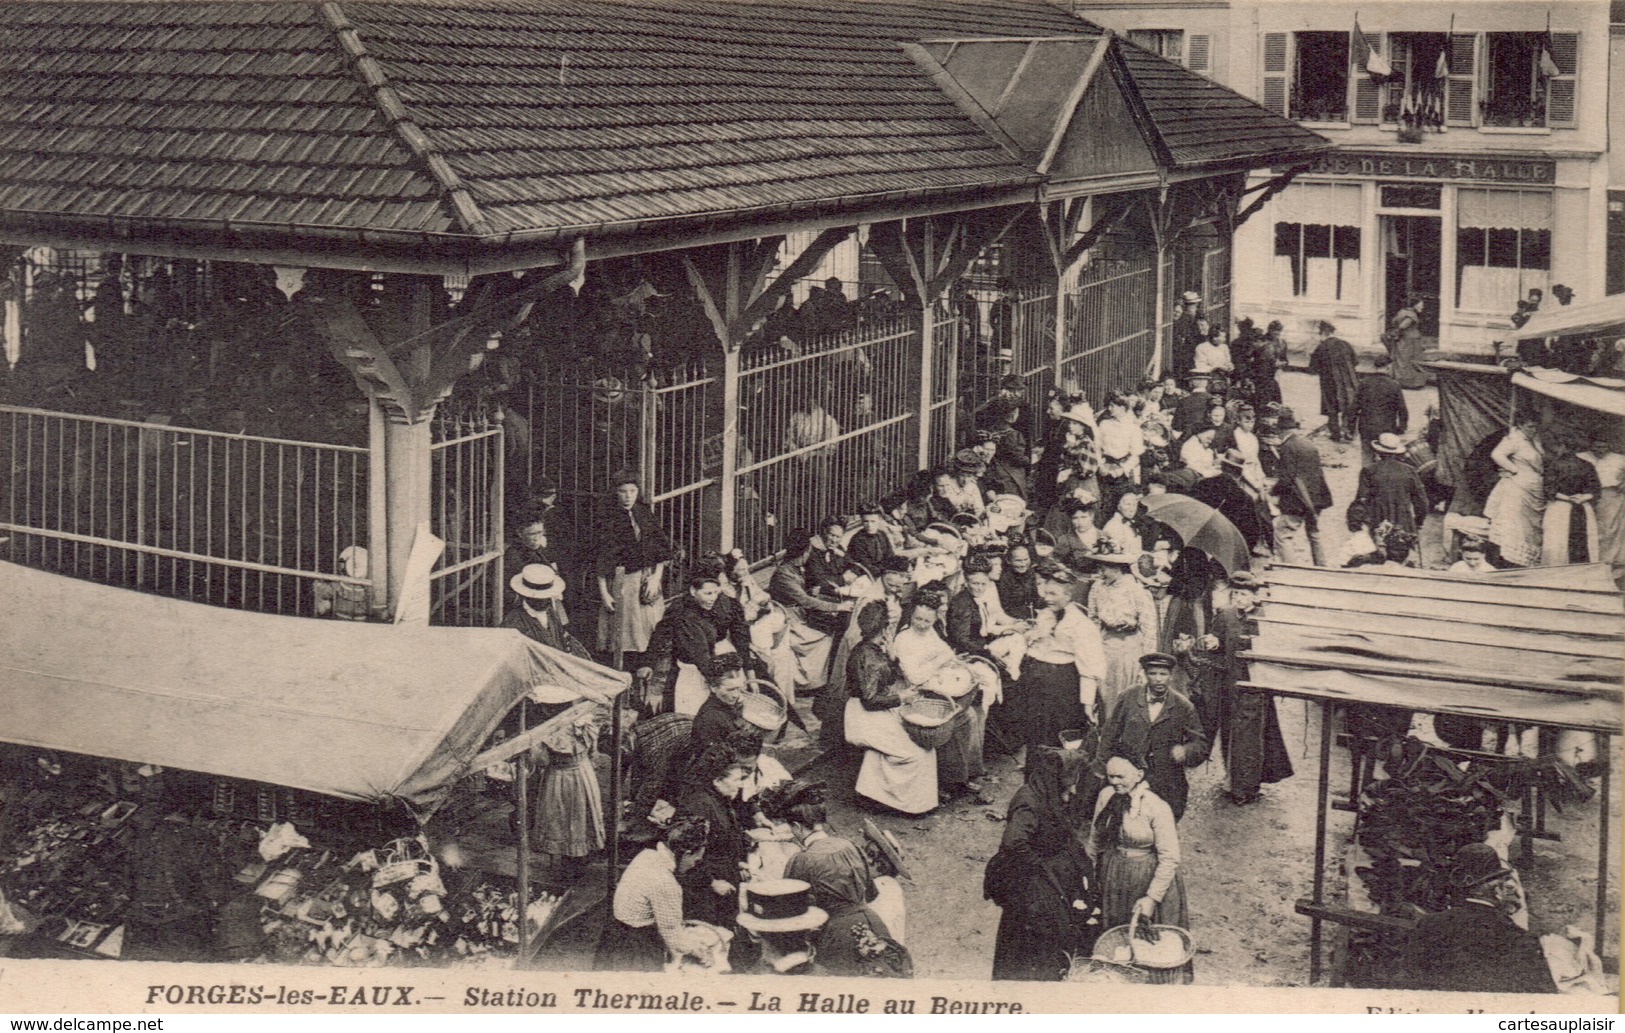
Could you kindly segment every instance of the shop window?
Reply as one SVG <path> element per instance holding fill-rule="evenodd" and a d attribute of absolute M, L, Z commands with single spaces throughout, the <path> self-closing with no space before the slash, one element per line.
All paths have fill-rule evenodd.
<path fill-rule="evenodd" d="M 1355 298 L 1360 278 L 1360 229 L 1354 226 L 1277 222 L 1275 226 L 1276 297 L 1286 296 L 1313 301 L 1343 301 Z"/>
<path fill-rule="evenodd" d="M 1549 191 L 1463 189 L 1458 192 L 1456 307 L 1464 312 L 1509 315 L 1532 287 L 1546 291 L 1550 285 L 1552 196 Z"/>
<path fill-rule="evenodd" d="M 1348 120 L 1349 110 L 1348 98 L 1350 58 L 1350 40 L 1347 32 L 1305 32 L 1295 34 L 1296 59 L 1293 63 L 1290 118 L 1315 122 L 1340 122 Z"/>

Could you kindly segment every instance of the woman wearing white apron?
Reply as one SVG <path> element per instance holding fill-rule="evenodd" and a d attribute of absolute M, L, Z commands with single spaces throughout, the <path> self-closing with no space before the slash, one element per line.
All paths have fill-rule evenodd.
<path fill-rule="evenodd" d="M 880 604 L 862 607 L 856 620 L 861 640 L 849 658 L 846 681 L 852 690 L 846 706 L 844 726 L 847 743 L 867 749 L 854 787 L 858 795 L 906 814 L 926 814 L 938 806 L 936 751 L 923 749 L 911 739 L 897 710 L 901 703 L 902 676 L 899 669 L 882 644 L 891 625 L 888 607 Z"/>
<path fill-rule="evenodd" d="M 623 654 L 645 652 L 654 629 L 664 615 L 663 575 L 671 547 L 648 505 L 640 503 L 637 479 L 629 474 L 617 478 L 616 502 L 602 517 L 596 530 L 602 536 L 597 562 L 601 610 L 598 639 L 598 649 L 618 662 Z"/>

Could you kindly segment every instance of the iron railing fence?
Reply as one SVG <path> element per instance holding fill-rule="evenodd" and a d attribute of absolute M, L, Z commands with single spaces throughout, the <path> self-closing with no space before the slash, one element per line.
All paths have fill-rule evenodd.
<path fill-rule="evenodd" d="M 367 545 L 369 456 L 366 449 L 197 430 L 156 423 L 93 417 L 0 405 L 0 459 L 8 473 L 0 506 L 0 531 L 10 538 L 4 554 L 15 562 L 111 584 L 233 608 L 306 616 L 331 613 L 335 588 L 354 596 L 371 588 L 367 577 L 345 574 L 353 549 Z"/>
<path fill-rule="evenodd" d="M 459 626 L 496 626 L 502 618 L 504 607 L 504 429 L 500 420 L 477 414 L 439 417 L 433 421 L 431 452 L 431 531 L 445 543 L 444 551 L 431 572 L 431 624 Z"/>

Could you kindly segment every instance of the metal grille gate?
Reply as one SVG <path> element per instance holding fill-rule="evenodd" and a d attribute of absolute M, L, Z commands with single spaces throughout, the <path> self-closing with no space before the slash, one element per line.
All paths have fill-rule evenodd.
<path fill-rule="evenodd" d="M 442 416 L 433 420 L 431 454 L 431 529 L 446 545 L 431 574 L 431 624 L 459 626 L 494 626 L 501 621 L 504 600 L 503 557 L 504 433 L 502 423 L 480 416 Z"/>
<path fill-rule="evenodd" d="M 346 548 L 367 545 L 369 456 L 366 449 L 230 434 L 0 405 L 0 459 L 9 473 L 0 509 L 0 530 L 10 537 L 3 554 L 15 562 L 111 584 L 228 607 L 289 615 L 316 615 L 317 585 L 369 587 L 369 580 L 340 573 Z"/>
<path fill-rule="evenodd" d="M 1107 392 L 1134 389 L 1149 368 L 1157 342 L 1155 323 L 1156 273 L 1152 261 L 1143 259 L 1134 261 L 1098 260 L 1084 269 L 1077 289 L 1067 294 L 1067 329 L 1059 379 L 1068 389 L 1081 391 L 1096 408 L 1101 405 Z"/>
<path fill-rule="evenodd" d="M 896 489 L 917 464 L 920 354 L 918 317 L 905 317 L 866 325 L 855 333 L 830 336 L 799 347 L 794 355 L 776 347 L 741 356 L 734 544 L 754 561 L 779 553 L 789 529 L 811 526 L 826 516 L 853 513 L 858 503 Z M 950 410 L 954 399 L 950 375 L 945 404 Z M 954 359 L 951 352 L 945 357 L 951 374 Z"/>

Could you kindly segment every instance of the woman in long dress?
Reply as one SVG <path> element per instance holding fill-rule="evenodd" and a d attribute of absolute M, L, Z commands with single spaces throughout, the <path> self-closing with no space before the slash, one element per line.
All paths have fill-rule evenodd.
<path fill-rule="evenodd" d="M 1155 651 L 1159 640 L 1157 607 L 1149 593 L 1131 573 L 1141 553 L 1137 547 L 1133 552 L 1096 554 L 1088 558 L 1101 567 L 1105 578 L 1089 592 L 1088 615 L 1098 625 L 1106 664 L 1105 674 L 1099 685 L 1099 711 L 1103 723 L 1109 719 L 1117 701 L 1140 677 L 1139 657 Z"/>
<path fill-rule="evenodd" d="M 663 575 L 671 547 L 649 507 L 639 501 L 639 486 L 634 476 L 622 475 L 617 478 L 615 503 L 602 516 L 596 530 L 600 538 L 597 566 L 601 611 L 597 644 L 599 651 L 615 657 L 646 652 L 655 627 L 664 615 Z"/>
<path fill-rule="evenodd" d="M 946 607 L 945 593 L 935 586 L 920 588 L 904 608 L 908 624 L 894 637 L 893 650 L 906 686 L 913 691 L 927 690 L 946 669 L 961 665 L 958 656 L 943 634 L 940 623 Z M 965 792 L 983 774 L 982 751 L 985 726 L 980 696 L 974 691 L 960 701 L 962 710 L 954 717 L 949 739 L 936 749 L 939 784 L 950 796 Z"/>
<path fill-rule="evenodd" d="M 532 753 L 547 764 L 534 810 L 534 841 L 538 850 L 556 857 L 578 862 L 604 848 L 606 834 L 600 789 L 593 763 L 598 737 L 598 719 L 589 714 L 550 733 Z"/>
<path fill-rule="evenodd" d="M 1579 456 L 1566 441 L 1544 467 L 1546 507 L 1543 514 L 1543 538 L 1542 563 L 1546 566 L 1596 562 L 1600 557 L 1597 513 L 1595 504 L 1602 489 L 1596 467 Z"/>
<path fill-rule="evenodd" d="M 1069 969 L 1069 955 L 1088 956 L 1101 929 L 1098 916 L 1098 888 L 1093 867 L 1077 834 L 1087 815 L 1088 800 L 1082 793 L 1088 762 L 1083 751 L 1034 746 L 1028 753 L 1024 786 L 1012 797 L 999 850 L 986 866 L 983 894 L 1001 908 L 992 966 L 993 980 L 1056 981 Z"/>
<path fill-rule="evenodd" d="M 1499 478 L 1486 500 L 1484 515 L 1490 521 L 1489 540 L 1499 548 L 1502 561 L 1519 566 L 1534 566 L 1540 563 L 1542 550 L 1544 497 L 1544 450 L 1540 444 L 1538 419 L 1531 414 L 1519 417 L 1512 429 L 1490 455 L 1499 470 Z"/>
<path fill-rule="evenodd" d="M 1593 439 L 1589 449 L 1580 455 L 1596 469 L 1600 491 L 1595 503 L 1600 561 L 1618 566 L 1625 563 L 1625 456 L 1617 451 L 1606 437 L 1599 435 Z"/>
<path fill-rule="evenodd" d="M 1099 685 L 1106 675 L 1106 659 L 1097 627 L 1073 601 L 1074 574 L 1051 561 L 1038 568 L 1038 595 L 1043 606 L 1028 633 L 1028 649 L 1019 682 L 1007 692 L 1005 704 L 1013 715 L 1023 744 L 1029 747 L 1061 745 L 1061 732 L 1090 728 Z"/>
<path fill-rule="evenodd" d="M 1422 339 L 1420 329 L 1420 317 L 1425 303 L 1425 299 L 1416 299 L 1397 311 L 1390 322 L 1389 331 L 1383 342 L 1394 359 L 1393 375 L 1403 389 L 1418 389 L 1426 386 L 1426 375 L 1419 365 L 1422 349 Z"/>
<path fill-rule="evenodd" d="M 1145 921 L 1189 929 L 1189 917 L 1184 884 L 1180 873 L 1181 853 L 1176 823 L 1170 806 L 1146 786 L 1142 762 L 1114 755 L 1106 764 L 1107 787 L 1101 791 L 1096 802 L 1090 840 L 1090 852 L 1094 860 L 1100 888 L 1101 923 L 1105 930 L 1128 924 L 1136 913 Z M 1191 982 L 1191 968 L 1187 963 L 1181 982 Z"/>
<path fill-rule="evenodd" d="M 902 674 L 883 644 L 890 624 L 886 605 L 872 604 L 858 611 L 856 622 L 861 640 L 848 659 L 846 681 L 852 695 L 845 707 L 844 729 L 847 742 L 867 750 L 854 787 L 858 795 L 906 814 L 926 814 L 938 806 L 936 751 L 922 748 L 910 738 L 896 709 L 902 704 Z"/>

